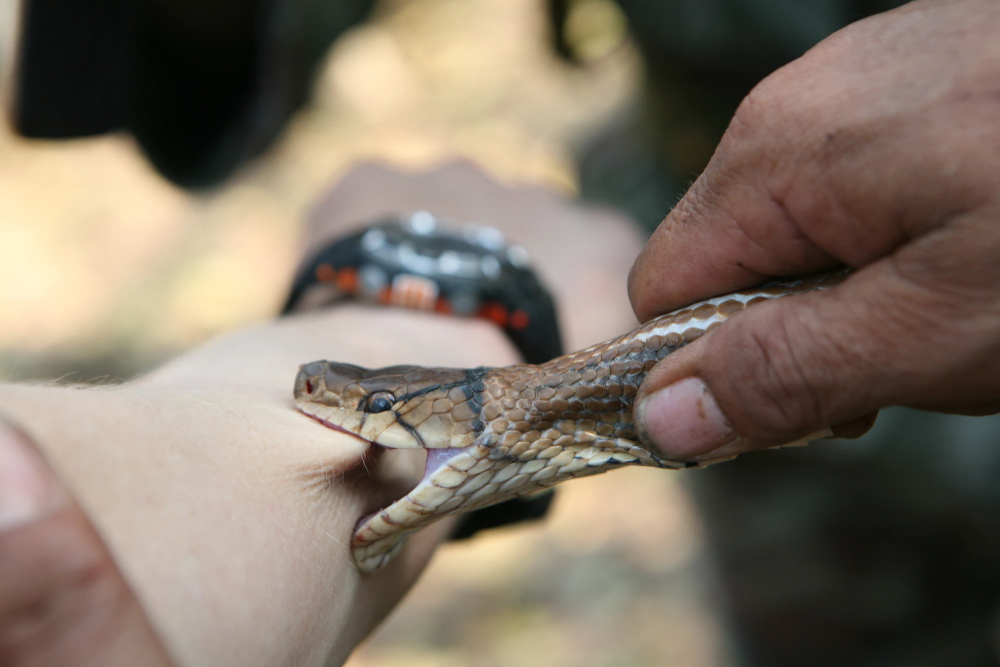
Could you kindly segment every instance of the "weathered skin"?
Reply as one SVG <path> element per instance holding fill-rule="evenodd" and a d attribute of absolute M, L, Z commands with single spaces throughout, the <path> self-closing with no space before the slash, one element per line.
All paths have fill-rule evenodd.
<path fill-rule="evenodd" d="M 649 321 L 631 333 L 539 365 L 520 364 L 501 368 L 451 369 L 402 366 L 370 370 L 343 363 L 319 361 L 301 366 L 295 385 L 295 400 L 299 410 L 327 425 L 389 448 L 427 448 L 428 460 L 423 480 L 405 496 L 360 523 L 352 539 L 352 554 L 359 569 L 370 573 L 386 564 L 412 533 L 446 515 L 466 512 L 553 486 L 565 480 L 595 474 L 628 464 L 671 468 L 696 467 L 716 462 L 685 463 L 666 459 L 641 444 L 632 419 L 633 400 L 645 375 L 658 361 L 757 301 L 832 287 L 847 275 L 841 271 L 785 280 L 759 288 L 710 299 Z"/>

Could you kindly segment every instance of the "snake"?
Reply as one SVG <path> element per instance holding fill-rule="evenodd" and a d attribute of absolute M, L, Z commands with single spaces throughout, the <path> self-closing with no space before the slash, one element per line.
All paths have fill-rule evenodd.
<path fill-rule="evenodd" d="M 361 438 L 371 444 L 394 449 L 425 449 L 427 456 L 423 478 L 408 494 L 357 522 L 349 545 L 354 563 L 361 572 L 371 573 L 388 564 L 412 534 L 442 517 L 472 511 L 519 496 L 535 493 L 571 479 L 592 475 L 633 464 L 669 469 L 701 467 L 733 457 L 694 461 L 671 460 L 643 442 L 633 418 L 634 399 L 645 376 L 659 361 L 757 303 L 835 287 L 848 275 L 846 269 L 777 280 L 766 285 L 704 300 L 647 321 L 632 332 L 543 363 L 461 369 L 402 365 L 376 369 L 324 360 L 301 365 L 294 383 L 296 409 L 329 428 Z"/>

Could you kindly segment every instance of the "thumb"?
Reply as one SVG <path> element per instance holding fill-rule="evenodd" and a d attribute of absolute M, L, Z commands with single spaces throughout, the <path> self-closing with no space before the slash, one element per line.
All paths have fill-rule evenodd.
<path fill-rule="evenodd" d="M 0 422 L 0 664 L 13 666 L 77 665 L 84 666 L 144 665 L 165 667 L 171 663 L 133 594 L 119 572 L 105 546 L 83 512 L 75 505 L 34 448 L 22 435 Z"/>
<path fill-rule="evenodd" d="M 803 438 L 829 436 L 855 437 L 868 430 L 879 408 L 897 404 L 959 412 L 990 412 L 999 408 L 996 318 L 965 299 L 957 299 L 907 277 L 891 257 L 868 266 L 832 289 L 760 303 L 737 315 L 692 344 L 667 357 L 649 372 L 636 398 L 636 421 L 643 441 L 671 459 L 710 462 L 752 449 L 789 443 Z"/>

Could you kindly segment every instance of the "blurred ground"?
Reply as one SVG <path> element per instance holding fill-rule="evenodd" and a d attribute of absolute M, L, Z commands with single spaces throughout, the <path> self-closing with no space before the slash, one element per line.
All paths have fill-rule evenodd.
<path fill-rule="evenodd" d="M 569 67 L 551 56 L 539 0 L 412 0 L 383 4 L 373 24 L 349 32 L 334 47 L 318 83 L 313 105 L 294 120 L 279 144 L 220 191 L 193 197 L 176 189 L 151 172 L 127 137 L 110 137 L 49 144 L 21 141 L 4 128 L 0 143 L 0 369 L 9 379 L 76 371 L 74 379 L 89 380 L 97 371 L 124 378 L 162 357 L 236 325 L 273 316 L 297 260 L 301 221 L 323 189 L 360 159 L 379 159 L 409 166 L 426 165 L 455 156 L 469 157 L 502 180 L 541 183 L 572 191 L 575 187 L 569 140 L 585 136 L 626 105 L 638 86 L 638 61 L 632 49 L 622 47 L 585 71 Z"/>
<path fill-rule="evenodd" d="M 553 510 L 545 523 L 529 528 L 502 529 L 462 544 L 445 546 L 404 604 L 349 663 L 353 667 L 510 667 L 526 665 L 561 667 L 717 666 L 727 664 L 726 649 L 718 622 L 707 605 L 705 562 L 697 519 L 675 476 L 649 469 L 624 469 L 613 474 L 580 480 L 560 488 Z"/>
<path fill-rule="evenodd" d="M 545 184 L 571 192 L 577 188 L 572 156 L 575 145 L 630 105 L 641 77 L 636 51 L 621 40 L 621 21 L 613 6 L 600 0 L 580 1 L 567 26 L 591 66 L 574 69 L 552 56 L 540 0 L 400 0 L 381 4 L 375 22 L 348 33 L 332 49 L 311 106 L 297 117 L 277 146 L 219 191 L 195 196 L 173 188 L 150 170 L 126 136 L 48 144 L 24 141 L 0 130 L 0 378 L 16 380 L 62 377 L 72 381 L 122 380 L 220 331 L 274 316 L 298 259 L 301 222 L 323 189 L 360 159 L 375 158 L 411 167 L 458 156 L 470 158 L 502 180 Z M 675 476 L 647 470 L 630 470 L 566 485 L 545 527 L 514 529 L 444 549 L 406 603 L 350 662 L 355 667 L 483 665 L 654 665 L 707 666 L 726 663 L 723 635 L 706 606 L 703 547 L 699 525 Z M 1 15 L 11 17 L 15 0 L 0 0 Z"/>

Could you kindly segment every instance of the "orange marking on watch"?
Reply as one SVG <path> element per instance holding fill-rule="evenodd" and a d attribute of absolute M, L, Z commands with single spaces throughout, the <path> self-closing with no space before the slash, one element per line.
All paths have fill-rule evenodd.
<path fill-rule="evenodd" d="M 342 291 L 348 293 L 353 293 L 357 291 L 358 285 L 358 275 L 356 269 L 348 267 L 343 269 L 336 274 L 336 286 Z"/>
<path fill-rule="evenodd" d="M 481 316 L 492 321 L 502 328 L 506 327 L 508 319 L 508 311 L 503 305 L 497 302 L 487 302 L 482 308 L 480 312 Z"/>
<path fill-rule="evenodd" d="M 316 279 L 323 282 L 334 282 L 337 277 L 337 272 L 334 267 L 327 263 L 323 263 L 316 267 L 315 274 Z"/>
<path fill-rule="evenodd" d="M 529 315 L 523 310 L 520 309 L 513 312 L 510 317 L 510 324 L 513 329 L 521 330 L 527 327 L 530 321 Z"/>
<path fill-rule="evenodd" d="M 422 310 L 431 310 L 435 308 L 439 291 L 438 285 L 433 281 L 425 277 L 408 274 L 399 274 L 392 280 L 392 287 L 391 304 L 396 306 Z"/>

